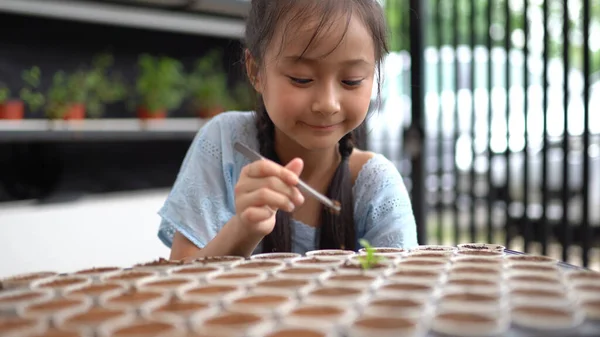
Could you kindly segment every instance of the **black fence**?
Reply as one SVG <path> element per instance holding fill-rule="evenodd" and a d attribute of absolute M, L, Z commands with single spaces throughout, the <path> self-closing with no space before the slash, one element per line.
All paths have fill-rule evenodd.
<path fill-rule="evenodd" d="M 381 110 L 388 129 L 373 129 L 368 146 L 378 149 L 396 161 L 412 194 L 421 243 L 495 242 L 526 251 L 550 255 L 587 267 L 600 259 L 600 105 L 600 3 L 587 0 L 574 1 L 496 0 L 400 0 L 385 2 L 393 33 L 393 43 L 396 66 L 386 65 L 388 87 Z M 389 117 L 401 115 L 399 132 L 389 132 Z M 389 101 L 396 95 L 407 105 Z"/>

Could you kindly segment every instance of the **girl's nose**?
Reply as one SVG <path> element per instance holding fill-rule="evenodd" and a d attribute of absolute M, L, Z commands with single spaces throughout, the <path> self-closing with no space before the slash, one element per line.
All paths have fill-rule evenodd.
<path fill-rule="evenodd" d="M 333 84 L 329 84 L 315 88 L 315 98 L 312 107 L 312 111 L 325 115 L 331 115 L 335 114 L 340 111 L 340 104 L 337 91 Z"/>

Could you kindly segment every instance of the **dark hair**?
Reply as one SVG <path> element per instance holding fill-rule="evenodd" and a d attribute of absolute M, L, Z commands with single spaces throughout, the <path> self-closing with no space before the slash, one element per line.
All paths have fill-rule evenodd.
<path fill-rule="evenodd" d="M 245 37 L 246 47 L 258 67 L 264 66 L 264 56 L 273 39 L 274 34 L 283 22 L 290 28 L 319 16 L 317 27 L 304 51 L 327 29 L 333 25 L 333 18 L 340 13 L 346 16 L 346 31 L 352 15 L 358 14 L 370 32 L 374 42 L 378 90 L 381 88 L 381 75 L 380 66 L 383 56 L 388 52 L 387 41 L 387 30 L 383 10 L 377 0 L 252 0 L 250 13 L 247 21 Z M 333 177 L 327 193 L 328 197 L 341 203 L 342 209 L 341 214 L 335 215 L 325 208 L 322 212 L 318 248 L 323 249 L 348 249 L 355 250 L 356 240 L 351 177 L 348 160 L 354 148 L 353 132 L 344 136 L 339 142 L 339 149 L 342 159 Z M 266 110 L 263 99 L 259 96 L 255 117 L 261 154 L 271 160 L 281 163 L 275 150 L 275 127 Z M 274 229 L 263 241 L 263 252 L 275 251 L 286 252 L 291 250 L 292 238 L 289 213 L 279 210 L 276 216 L 276 224 Z"/>

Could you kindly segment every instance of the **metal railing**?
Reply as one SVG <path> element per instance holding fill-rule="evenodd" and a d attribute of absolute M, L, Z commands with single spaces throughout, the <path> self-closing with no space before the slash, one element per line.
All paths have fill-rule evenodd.
<path fill-rule="evenodd" d="M 369 146 L 382 152 L 395 161 L 405 178 L 412 195 L 420 242 L 447 243 L 485 241 L 517 245 L 526 252 L 553 253 L 563 260 L 586 266 L 590 266 L 590 258 L 600 259 L 600 213 L 600 3 L 587 0 L 553 1 L 533 0 L 388 0 L 386 4 L 395 52 L 386 62 L 384 100 L 378 116 L 371 123 Z"/>

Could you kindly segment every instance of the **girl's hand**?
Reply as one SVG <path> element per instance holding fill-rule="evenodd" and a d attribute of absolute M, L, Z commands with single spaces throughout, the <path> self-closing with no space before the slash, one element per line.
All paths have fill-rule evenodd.
<path fill-rule="evenodd" d="M 272 232 L 275 224 L 275 216 L 278 208 L 290 213 L 304 202 L 304 198 L 296 186 L 298 182 L 298 177 L 303 168 L 303 161 L 297 157 L 284 167 L 270 160 L 261 160 L 253 162 L 242 169 L 239 180 L 235 187 L 235 199 L 236 215 L 244 229 L 260 235 L 265 236 Z"/>

